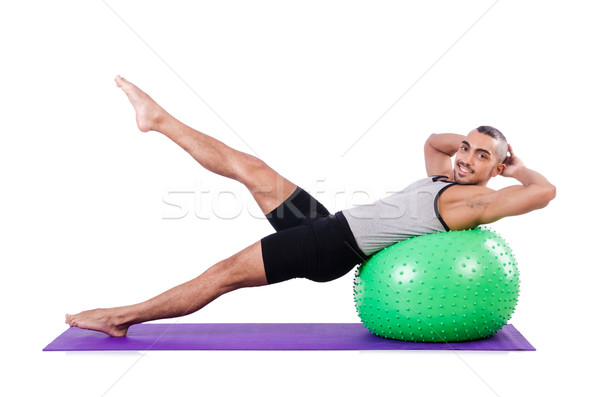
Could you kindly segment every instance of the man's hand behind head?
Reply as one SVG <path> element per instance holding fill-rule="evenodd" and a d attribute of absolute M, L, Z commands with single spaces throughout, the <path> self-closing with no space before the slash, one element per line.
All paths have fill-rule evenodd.
<path fill-rule="evenodd" d="M 514 177 L 515 173 L 520 169 L 525 167 L 525 165 L 521 159 L 515 156 L 511 145 L 508 143 L 508 154 L 504 162 L 506 166 L 504 170 L 501 175 L 507 177 Z"/>

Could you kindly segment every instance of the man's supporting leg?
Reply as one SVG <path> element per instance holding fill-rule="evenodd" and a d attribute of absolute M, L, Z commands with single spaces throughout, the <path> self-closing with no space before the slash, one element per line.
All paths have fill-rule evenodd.
<path fill-rule="evenodd" d="M 71 326 L 100 331 L 112 336 L 125 336 L 129 327 L 134 324 L 159 319 L 177 317 L 193 313 L 224 294 L 240 288 L 266 285 L 267 281 L 262 257 L 261 242 L 259 241 L 211 267 L 198 277 L 171 289 L 153 298 L 141 303 L 132 305 L 107 309 L 98 309 L 85 311 L 75 315 L 65 315 L 65 322 Z"/>
<path fill-rule="evenodd" d="M 169 114 L 144 92 L 124 78 L 117 76 L 115 80 L 117 84 L 126 94 L 136 112 L 136 121 L 140 130 L 146 132 L 152 130 L 162 133 L 189 153 L 198 163 L 211 172 L 239 181 L 249 189 L 264 214 L 273 210 L 295 191 L 296 185 L 277 173 L 263 161 L 252 155 L 236 150 L 213 138 L 184 124 Z"/>

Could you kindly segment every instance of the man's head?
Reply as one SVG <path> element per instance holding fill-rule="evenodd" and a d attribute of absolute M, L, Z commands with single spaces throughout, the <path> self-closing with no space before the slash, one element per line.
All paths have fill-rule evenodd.
<path fill-rule="evenodd" d="M 481 126 L 470 132 L 460 146 L 455 158 L 454 171 L 454 178 L 456 182 L 460 184 L 477 185 L 485 186 L 491 178 L 501 174 L 506 167 L 504 163 L 508 150 L 508 146 L 505 136 L 498 130 L 489 126 Z"/>

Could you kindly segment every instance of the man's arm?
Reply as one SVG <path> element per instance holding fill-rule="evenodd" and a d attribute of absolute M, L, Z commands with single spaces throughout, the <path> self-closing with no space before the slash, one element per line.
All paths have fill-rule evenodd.
<path fill-rule="evenodd" d="M 534 210 L 544 208 L 556 195 L 556 187 L 549 182 L 543 175 L 526 167 L 522 161 L 513 154 L 512 148 L 509 144 L 509 156 L 505 162 L 507 166 L 502 175 L 506 177 L 513 177 L 523 184 L 520 186 L 512 186 L 475 197 L 469 205 L 479 212 L 479 223 L 484 224 L 491 223 L 505 217 L 524 214 Z"/>
<path fill-rule="evenodd" d="M 432 134 L 427 140 L 424 146 L 425 160 L 427 176 L 442 175 L 451 175 L 453 167 L 451 159 L 457 152 L 461 144 L 466 138 L 464 135 L 447 133 L 443 134 Z"/>

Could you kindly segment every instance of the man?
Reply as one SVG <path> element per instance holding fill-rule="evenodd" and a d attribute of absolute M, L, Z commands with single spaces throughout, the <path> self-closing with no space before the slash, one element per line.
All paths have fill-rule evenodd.
<path fill-rule="evenodd" d="M 266 285 L 300 277 L 322 282 L 338 278 L 379 250 L 396 242 L 413 236 L 451 230 L 462 230 L 493 222 L 504 217 L 523 214 L 546 206 L 555 196 L 555 187 L 540 174 L 527 168 L 513 152 L 501 132 L 491 127 L 480 127 L 466 136 L 455 134 L 432 134 L 425 144 L 425 158 L 428 177 L 414 183 L 403 190 L 369 205 L 359 206 L 332 214 L 311 195 L 276 172 L 263 161 L 251 155 L 238 151 L 207 135 L 188 127 L 170 115 L 145 93 L 119 75 L 115 80 L 135 108 L 137 125 L 142 132 L 154 130 L 164 134 L 184 149 L 205 168 L 215 173 L 238 181 L 247 187 L 276 232 L 211 267 L 198 277 L 139 304 L 107 309 L 97 309 L 66 316 L 66 323 L 72 326 L 100 331 L 112 336 L 125 336 L 130 325 L 151 320 L 181 316 L 195 312 L 223 294 L 240 288 Z M 489 180 L 498 175 L 516 178 L 522 184 L 495 191 L 486 187 Z"/>

